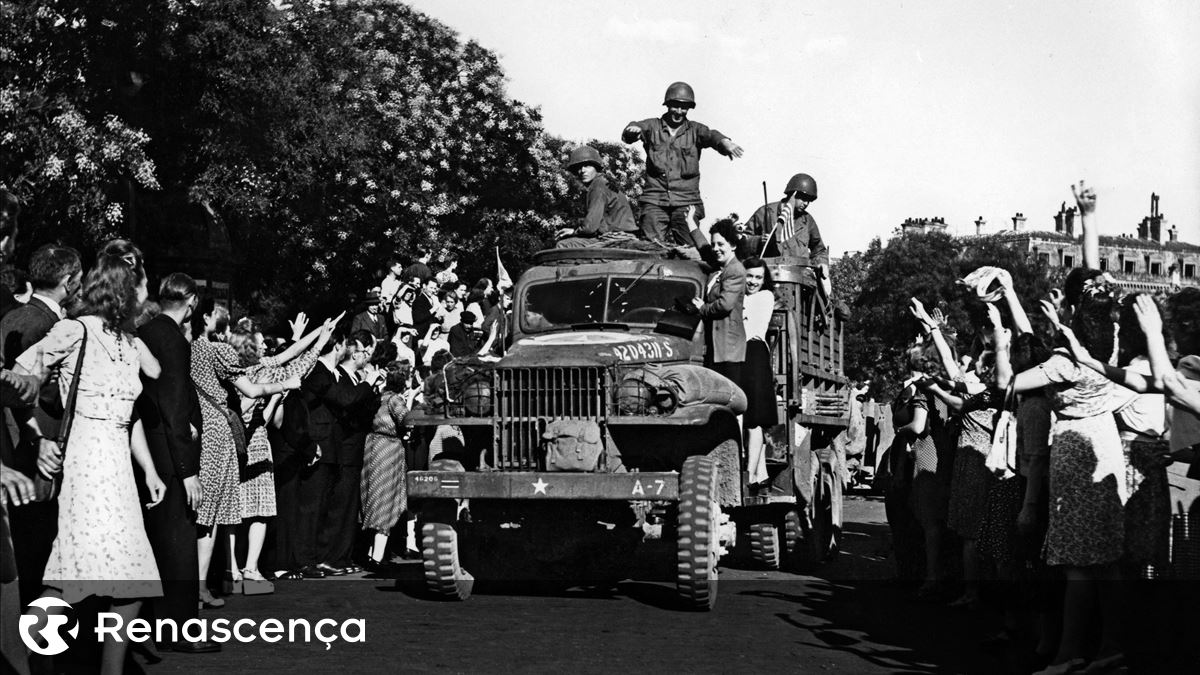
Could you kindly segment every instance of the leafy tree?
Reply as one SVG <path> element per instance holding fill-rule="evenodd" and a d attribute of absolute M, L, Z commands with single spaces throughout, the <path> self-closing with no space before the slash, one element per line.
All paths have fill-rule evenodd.
<path fill-rule="evenodd" d="M 83 247 L 120 232 L 130 214 L 126 212 L 127 192 L 135 187 L 152 191 L 158 187 L 155 165 L 148 153 L 149 136 L 114 113 L 97 109 L 98 90 L 119 97 L 138 85 L 134 78 L 119 82 L 94 67 L 98 50 L 112 30 L 83 3 L 54 2 L 32 3 L 0 2 L 0 175 L 0 185 L 15 192 L 23 203 L 26 246 L 54 239 Z"/>
<path fill-rule="evenodd" d="M 27 222 L 86 246 L 117 233 L 132 236 L 162 262 L 193 258 L 195 249 L 215 245 L 221 262 L 237 266 L 236 288 L 253 311 L 281 312 L 290 304 L 323 299 L 337 305 L 371 285 L 389 254 L 408 255 L 417 245 L 460 252 L 490 251 L 498 243 L 513 273 L 567 221 L 582 215 L 581 188 L 561 168 L 571 144 L 544 131 L 538 110 L 508 97 L 496 54 L 401 3 L 385 0 L 292 3 L 288 9 L 258 0 L 210 0 L 202 3 L 44 0 L 30 3 L 0 3 L 5 19 L 0 64 L 7 76 L 1 97 L 3 184 L 17 187 L 26 203 Z M 640 158 L 623 145 L 594 141 L 616 186 L 635 194 Z M 492 255 L 461 255 L 464 276 L 494 274 Z"/>
<path fill-rule="evenodd" d="M 846 367 L 849 377 L 871 380 L 873 391 L 885 398 L 893 396 L 907 371 L 905 352 L 919 329 L 906 308 L 911 297 L 918 297 L 928 308 L 939 307 L 958 332 L 957 343 L 960 353 L 969 352 L 977 333 L 976 325 L 983 315 L 983 306 L 956 281 L 978 267 L 987 265 L 1005 268 L 1012 274 L 1015 288 L 1032 320 L 1038 321 L 1037 303 L 1050 289 L 1045 264 L 995 238 L 965 241 L 952 238 L 944 233 L 935 232 L 927 234 L 909 234 L 892 239 L 885 248 L 872 255 L 870 250 L 863 256 L 871 258 L 861 289 L 853 303 L 846 334 L 847 348 Z"/>

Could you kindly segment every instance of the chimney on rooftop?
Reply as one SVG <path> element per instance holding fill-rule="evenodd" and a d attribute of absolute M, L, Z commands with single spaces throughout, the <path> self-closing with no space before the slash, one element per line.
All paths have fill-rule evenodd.
<path fill-rule="evenodd" d="M 1155 193 L 1151 193 L 1151 208 L 1150 215 L 1143 220 L 1139 227 L 1138 238 L 1151 240 L 1157 243 L 1162 243 L 1162 226 L 1164 218 L 1161 213 L 1159 205 L 1160 196 Z"/>
<path fill-rule="evenodd" d="M 984 218 L 981 216 L 975 221 L 976 231 L 976 235 L 982 235 L 986 222 Z"/>
<path fill-rule="evenodd" d="M 1178 242 L 1178 230 L 1177 226 L 1173 225 L 1168 229 L 1169 237 L 1169 241 L 1174 242 Z"/>
<path fill-rule="evenodd" d="M 1023 231 L 1024 229 L 1026 219 L 1022 212 L 1018 212 L 1012 217 L 1014 231 Z"/>

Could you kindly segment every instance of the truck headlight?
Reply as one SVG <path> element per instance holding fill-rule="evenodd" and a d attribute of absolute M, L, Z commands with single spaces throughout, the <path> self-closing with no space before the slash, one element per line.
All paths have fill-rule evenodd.
<path fill-rule="evenodd" d="M 481 417 L 491 415 L 493 408 L 493 394 L 491 385 L 487 378 L 477 377 L 464 384 L 461 391 L 461 398 L 465 412 L 470 416 Z"/>

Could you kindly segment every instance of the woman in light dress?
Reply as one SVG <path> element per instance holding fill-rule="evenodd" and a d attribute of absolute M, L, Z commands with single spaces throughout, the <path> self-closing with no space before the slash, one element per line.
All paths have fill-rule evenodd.
<path fill-rule="evenodd" d="M 119 615 L 125 624 L 137 617 L 143 599 L 163 595 L 156 562 L 145 531 L 137 481 L 130 455 L 138 466 L 152 508 L 161 501 L 166 490 L 154 466 L 140 424 L 131 426 L 134 402 L 142 389 L 139 371 L 156 378 L 161 368 L 144 344 L 133 334 L 133 319 L 147 296 L 146 279 L 139 250 L 119 239 L 107 245 L 86 277 L 74 317 L 58 322 L 43 339 L 17 359 L 19 368 L 44 376 L 47 368 L 59 366 L 59 387 L 65 402 L 73 380 L 82 344 L 83 354 L 73 419 L 64 456 L 46 452 L 39 464 L 44 473 L 62 471 L 57 534 L 44 575 L 47 595 L 73 604 L 91 596 L 111 599 L 111 611 Z M 128 640 L 105 639 L 101 673 L 119 673 L 123 670 Z"/>

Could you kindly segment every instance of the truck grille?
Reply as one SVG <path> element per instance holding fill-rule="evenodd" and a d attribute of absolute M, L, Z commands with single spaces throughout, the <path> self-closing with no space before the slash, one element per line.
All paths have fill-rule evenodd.
<path fill-rule="evenodd" d="M 556 419 L 578 419 L 604 422 L 609 414 L 608 375 L 604 367 L 549 367 L 545 368 L 516 368 L 498 369 L 495 391 L 496 410 L 495 449 L 495 468 L 507 470 L 543 470 L 542 433 L 548 421 Z"/>

